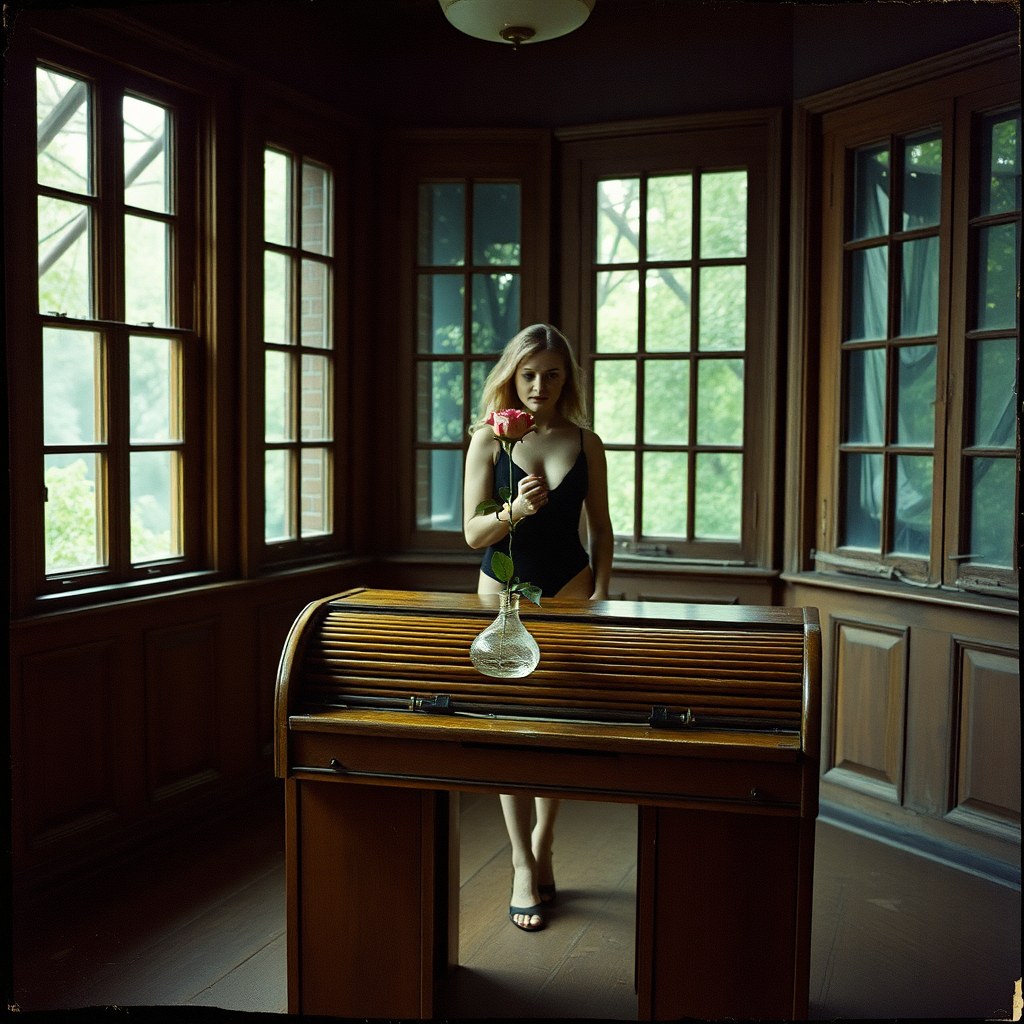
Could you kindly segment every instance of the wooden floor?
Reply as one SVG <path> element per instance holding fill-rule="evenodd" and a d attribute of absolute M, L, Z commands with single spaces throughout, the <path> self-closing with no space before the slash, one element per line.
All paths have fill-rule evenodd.
<path fill-rule="evenodd" d="M 284 869 L 281 790 L 276 788 L 215 828 L 165 844 L 161 849 L 105 869 L 84 883 L 14 905 L 13 1002 L 23 1011 L 81 1007 L 176 1007 L 170 1020 L 206 1019 L 201 1007 L 218 1007 L 261 1015 L 286 1011 Z M 1014 981 L 1020 976 L 1020 890 L 888 846 L 823 820 L 818 822 L 810 996 L 814 1019 L 924 1017 L 1010 1019 Z M 555 856 L 559 901 L 545 932 L 526 935 L 508 923 L 509 852 L 496 797 L 462 795 L 462 866 L 460 966 L 451 978 L 439 1016 L 454 1018 L 511 1017 L 636 1019 L 633 979 L 636 809 L 626 805 L 566 802 L 560 818 Z M 128 1019 L 146 1019 L 141 1010 Z"/>

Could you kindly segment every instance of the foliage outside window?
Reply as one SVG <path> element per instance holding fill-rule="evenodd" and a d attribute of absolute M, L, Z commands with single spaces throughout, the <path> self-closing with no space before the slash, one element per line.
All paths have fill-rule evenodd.
<path fill-rule="evenodd" d="M 422 182 L 418 186 L 415 354 L 416 530 L 462 533 L 463 452 L 468 441 L 467 428 L 479 415 L 484 382 L 505 344 L 520 328 L 520 186 L 517 182 L 467 180 Z"/>
<path fill-rule="evenodd" d="M 177 112 L 163 100 L 138 94 L 111 75 L 97 81 L 39 63 L 36 69 L 36 205 L 38 236 L 38 317 L 42 370 L 45 589 L 65 589 L 162 575 L 194 564 L 196 541 L 186 526 L 184 511 L 195 469 L 186 439 L 185 359 L 192 337 L 180 315 L 176 289 L 186 266 L 180 232 L 183 196 L 177 180 L 176 141 Z M 116 122 L 105 119 L 108 110 L 118 110 Z M 101 177 L 97 167 L 115 168 Z"/>
<path fill-rule="evenodd" d="M 336 278 L 333 229 L 334 177 L 331 167 L 276 146 L 264 149 L 262 317 L 263 328 L 264 426 L 263 452 L 264 540 L 279 554 L 295 553 L 297 547 L 330 536 L 334 531 L 335 450 L 334 443 L 335 346 L 333 304 Z"/>

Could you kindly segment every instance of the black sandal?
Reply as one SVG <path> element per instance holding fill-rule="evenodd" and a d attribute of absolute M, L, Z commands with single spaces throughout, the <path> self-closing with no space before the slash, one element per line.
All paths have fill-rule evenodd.
<path fill-rule="evenodd" d="M 533 932 L 541 930 L 547 925 L 543 918 L 542 908 L 542 904 L 538 904 L 527 908 L 522 908 L 510 905 L 509 910 L 509 917 L 513 924 L 518 928 L 524 931 Z M 516 914 L 529 917 L 535 916 L 539 916 L 541 919 L 540 923 L 535 925 L 529 924 L 520 924 L 514 920 Z"/>
<path fill-rule="evenodd" d="M 556 896 L 556 886 L 553 881 L 552 883 L 538 884 L 538 891 L 542 904 L 550 904 L 554 903 Z"/>

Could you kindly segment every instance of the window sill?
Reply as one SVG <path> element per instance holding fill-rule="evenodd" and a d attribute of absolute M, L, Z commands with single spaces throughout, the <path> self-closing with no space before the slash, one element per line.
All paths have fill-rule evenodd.
<path fill-rule="evenodd" d="M 781 580 L 785 583 L 855 592 L 868 595 L 998 613 L 1013 616 L 1019 615 L 1019 600 L 1012 598 L 1004 598 L 941 587 L 925 589 L 896 581 L 812 571 L 781 574 Z"/>
<path fill-rule="evenodd" d="M 269 579 L 326 573 L 367 564 L 376 560 L 368 557 L 339 557 L 331 560 L 265 571 L 254 577 L 227 577 L 218 570 L 203 570 L 163 577 L 153 580 L 143 580 L 37 596 L 25 614 L 13 617 L 13 622 L 28 622 L 39 618 L 77 613 L 87 614 L 99 610 L 113 608 L 143 601 L 176 600 L 187 594 L 209 593 L 216 590 L 256 585 Z"/>

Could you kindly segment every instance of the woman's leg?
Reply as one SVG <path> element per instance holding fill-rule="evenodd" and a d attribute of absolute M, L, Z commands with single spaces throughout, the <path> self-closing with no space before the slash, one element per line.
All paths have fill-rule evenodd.
<path fill-rule="evenodd" d="M 528 796 L 517 794 L 502 794 L 500 800 L 512 849 L 512 860 L 514 871 L 511 905 L 519 907 L 533 907 L 541 902 L 537 887 L 536 866 L 531 843 L 531 826 L 534 801 Z M 514 915 L 515 923 L 525 926 L 539 926 L 542 922 L 540 915 Z"/>
<path fill-rule="evenodd" d="M 536 815 L 536 823 L 531 836 L 531 847 L 536 865 L 536 876 L 538 885 L 554 885 L 554 878 L 552 860 L 552 848 L 554 836 L 554 827 L 560 804 L 560 799 L 539 797 L 535 799 Z"/>

